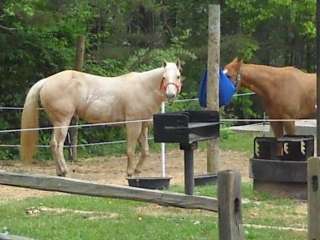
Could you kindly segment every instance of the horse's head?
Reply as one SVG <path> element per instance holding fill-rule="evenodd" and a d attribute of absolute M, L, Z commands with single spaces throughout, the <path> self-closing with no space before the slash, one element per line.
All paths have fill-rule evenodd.
<path fill-rule="evenodd" d="M 179 60 L 178 59 L 176 63 L 164 62 L 164 71 L 162 76 L 162 80 L 160 88 L 162 92 L 166 95 L 167 99 L 170 100 L 174 99 L 180 93 L 182 85 L 181 78 L 181 65 Z"/>
<path fill-rule="evenodd" d="M 241 87 L 240 86 L 241 79 L 240 70 L 241 66 L 243 62 L 243 60 L 238 58 L 235 58 L 232 62 L 228 63 L 224 68 L 223 72 L 227 75 L 230 80 L 232 80 L 236 87 L 237 88 Z"/>

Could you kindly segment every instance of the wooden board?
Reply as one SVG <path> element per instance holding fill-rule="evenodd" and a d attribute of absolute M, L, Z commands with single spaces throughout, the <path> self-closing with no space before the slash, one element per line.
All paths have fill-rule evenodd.
<path fill-rule="evenodd" d="M 124 186 L 99 184 L 87 181 L 51 176 L 11 173 L 3 171 L 0 171 L 0 184 L 49 191 L 53 191 L 76 194 L 92 196 L 106 197 L 142 201 L 156 203 L 162 205 L 166 205 L 184 208 L 197 209 L 202 209 L 217 212 L 218 210 L 218 202 L 216 198 L 193 196 L 175 193 L 144 189 Z"/>

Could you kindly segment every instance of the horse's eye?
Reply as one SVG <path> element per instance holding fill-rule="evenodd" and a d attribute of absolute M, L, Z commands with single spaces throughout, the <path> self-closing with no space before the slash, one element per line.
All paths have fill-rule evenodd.
<path fill-rule="evenodd" d="M 177 79 L 180 79 L 180 76 L 177 76 Z"/>

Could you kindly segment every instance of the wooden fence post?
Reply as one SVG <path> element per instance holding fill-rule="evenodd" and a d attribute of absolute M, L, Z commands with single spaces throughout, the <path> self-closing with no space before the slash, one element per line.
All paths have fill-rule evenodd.
<path fill-rule="evenodd" d="M 85 37 L 82 35 L 78 37 L 76 47 L 76 55 L 75 66 L 75 70 L 80 71 L 81 71 L 84 63 L 85 43 Z M 77 159 L 77 146 L 76 146 L 78 142 L 78 129 L 75 127 L 71 128 L 69 128 L 68 136 L 69 140 L 69 144 L 72 146 L 68 149 L 69 155 L 69 160 L 76 161 Z M 78 116 L 73 116 L 70 125 L 77 125 L 78 123 Z"/>
<path fill-rule="evenodd" d="M 241 205 L 241 177 L 239 172 L 229 170 L 218 172 L 218 202 L 219 226 L 219 240 L 244 240 L 244 233 L 242 220 Z"/>
<path fill-rule="evenodd" d="M 317 70 L 317 85 L 316 89 L 317 93 L 317 115 L 316 113 L 317 125 L 316 143 L 317 148 L 316 149 L 317 157 L 312 157 L 308 159 L 308 180 L 307 178 L 308 186 L 308 240 L 320 240 L 320 0 L 316 0 L 316 33 L 317 31 L 316 40 L 316 50 L 317 56 L 316 60 Z"/>
<path fill-rule="evenodd" d="M 219 75 L 220 53 L 220 5 L 214 4 L 216 5 L 210 4 L 208 12 L 209 13 L 208 28 L 208 61 L 207 65 L 208 70 L 207 101 L 207 110 L 219 111 Z M 208 141 L 207 154 L 207 173 L 217 173 L 219 169 L 219 139 L 217 138 Z"/>
<path fill-rule="evenodd" d="M 318 157 L 311 157 L 308 161 L 308 217 L 308 239 L 311 240 L 320 240 L 320 158 Z"/>

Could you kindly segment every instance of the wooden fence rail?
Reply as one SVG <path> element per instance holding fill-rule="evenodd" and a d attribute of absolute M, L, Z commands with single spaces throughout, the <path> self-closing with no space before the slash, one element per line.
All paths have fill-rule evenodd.
<path fill-rule="evenodd" d="M 0 240 L 32 240 L 32 239 L 24 237 L 13 235 L 4 234 L 0 233 Z"/>
<path fill-rule="evenodd" d="M 162 205 L 167 205 L 184 208 L 197 209 L 201 209 L 218 212 L 218 203 L 216 199 L 207 197 L 192 196 L 188 195 L 152 190 L 115 185 L 105 184 L 99 184 L 87 181 L 43 175 L 11 173 L 0 171 L 0 184 L 34 189 L 84 195 L 91 196 L 106 197 L 122 199 L 142 201 L 154 203 Z"/>
<path fill-rule="evenodd" d="M 169 206 L 192 209 L 202 209 L 219 213 L 219 234 L 221 240 L 243 240 L 243 234 L 241 212 L 241 204 L 240 187 L 241 183 L 240 174 L 233 171 L 223 171 L 218 173 L 218 200 L 210 197 L 196 196 L 152 190 L 115 185 L 99 184 L 87 181 L 43 175 L 30 174 L 12 173 L 0 170 L 0 184 L 5 185 L 42 190 L 84 195 L 91 196 L 106 197 L 122 199 L 133 200 L 148 202 Z"/>

